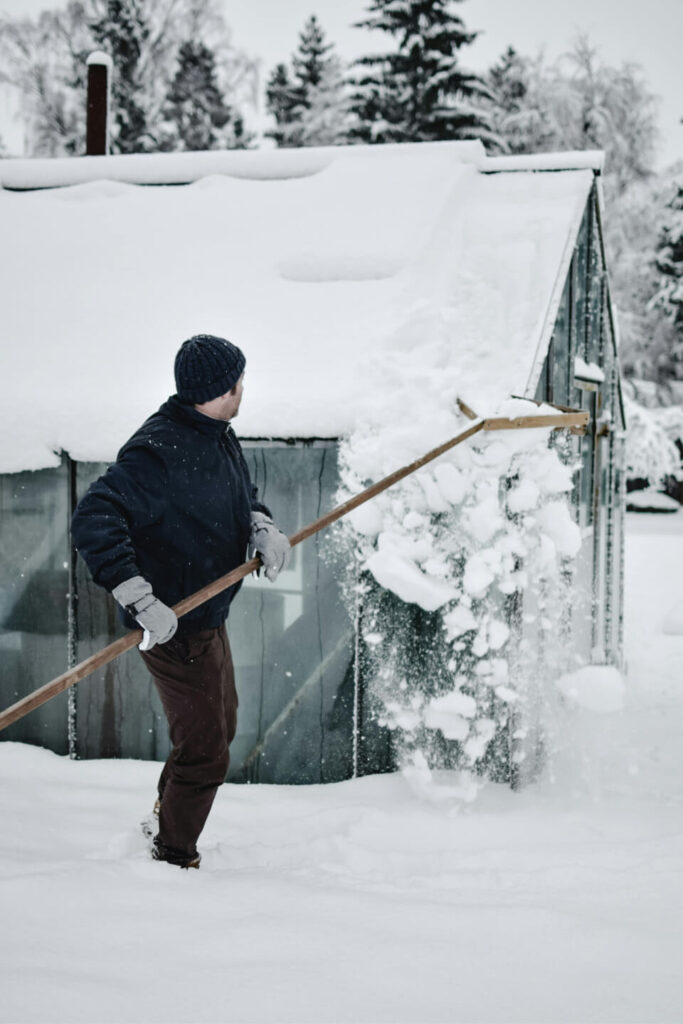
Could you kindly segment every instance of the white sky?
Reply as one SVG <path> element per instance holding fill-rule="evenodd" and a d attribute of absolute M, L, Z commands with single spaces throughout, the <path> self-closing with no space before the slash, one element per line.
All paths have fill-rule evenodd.
<path fill-rule="evenodd" d="M 463 61 L 475 70 L 484 70 L 510 43 L 524 54 L 533 54 L 543 47 L 551 58 L 567 50 L 577 32 L 586 31 L 607 62 L 636 61 L 642 65 L 652 91 L 661 97 L 661 118 L 662 139 L 659 164 L 663 166 L 683 157 L 683 76 L 680 53 L 683 36 L 683 0 L 570 0 L 564 4 L 547 0 L 466 0 L 459 8 L 468 30 L 481 30 L 481 37 L 463 54 Z M 261 59 L 264 78 L 276 62 L 287 60 L 297 44 L 299 32 L 310 13 L 316 13 L 330 41 L 336 43 L 339 55 L 348 60 L 368 51 L 368 31 L 352 28 L 352 23 L 362 17 L 368 5 L 367 0 L 225 0 L 226 13 L 235 44 Z M 45 7 L 57 6 L 61 0 L 0 0 L 0 13 L 33 15 Z M 13 133 L 8 121 L 7 104 L 0 101 L 0 131 L 8 141 Z"/>

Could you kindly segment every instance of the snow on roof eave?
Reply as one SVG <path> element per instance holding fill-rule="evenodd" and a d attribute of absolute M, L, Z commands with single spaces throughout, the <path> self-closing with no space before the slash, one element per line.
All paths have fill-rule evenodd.
<path fill-rule="evenodd" d="M 605 154 L 602 150 L 573 151 L 497 157 L 486 157 L 479 165 L 479 170 L 483 173 L 495 173 L 521 171 L 526 172 L 538 172 L 580 170 L 590 169 L 599 174 L 604 169 Z"/>
<path fill-rule="evenodd" d="M 104 179 L 139 185 L 172 185 L 187 184 L 210 175 L 222 175 L 238 178 L 270 180 L 306 177 L 322 171 L 334 161 L 368 157 L 379 160 L 392 158 L 399 153 L 427 153 L 441 150 L 451 153 L 460 163 L 478 166 L 484 161 L 485 153 L 482 142 L 476 140 L 457 142 L 407 143 L 368 146 L 364 145 L 284 149 L 237 150 L 34 159 L 0 159 L 0 187 L 12 190 L 29 190 L 70 186 Z"/>
<path fill-rule="evenodd" d="M 569 232 L 568 232 L 562 257 L 540 335 L 530 374 L 524 393 L 526 398 L 533 398 L 536 392 L 539 380 L 548 351 L 565 285 L 578 237 L 586 204 L 595 180 L 587 177 L 585 189 L 578 195 Z"/>

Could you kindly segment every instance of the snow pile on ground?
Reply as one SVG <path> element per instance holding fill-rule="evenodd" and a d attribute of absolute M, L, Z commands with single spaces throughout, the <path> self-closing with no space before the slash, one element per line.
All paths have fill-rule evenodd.
<path fill-rule="evenodd" d="M 385 390 L 385 372 L 400 332 L 417 355 L 448 340 L 442 358 L 457 366 L 461 396 L 485 412 L 511 393 L 524 394 L 542 341 L 552 325 L 548 319 L 562 257 L 571 245 L 593 177 L 591 170 L 484 175 L 457 143 L 398 147 L 354 147 L 297 156 L 302 176 L 296 176 L 283 154 L 235 154 L 228 173 L 210 175 L 186 187 L 140 187 L 120 181 L 88 181 L 67 188 L 29 193 L 0 192 L 0 214 L 7 243 L 0 248 L 0 277 L 3 282 L 3 344 L 0 365 L 5 397 L 0 413 L 0 473 L 55 465 L 59 449 L 81 460 L 111 460 L 126 437 L 174 390 L 171 364 L 180 342 L 196 332 L 210 332 L 231 338 L 247 355 L 247 390 L 237 429 L 246 437 L 339 437 L 351 430 L 360 411 Z M 41 415 L 26 418 L 27 403 Z"/>
<path fill-rule="evenodd" d="M 677 501 L 664 493 L 657 491 L 650 486 L 639 490 L 629 492 L 626 499 L 628 511 L 652 512 L 670 514 L 679 512 L 681 507 Z"/>
<path fill-rule="evenodd" d="M 623 679 L 620 672 L 612 666 L 590 665 L 561 676 L 557 681 L 557 687 L 569 702 L 583 708 L 600 713 L 608 713 L 621 710 L 623 706 L 625 689 Z"/>
<path fill-rule="evenodd" d="M 356 562 L 345 592 L 350 604 L 362 604 L 363 634 L 366 640 L 363 673 L 384 725 L 394 731 L 398 760 L 420 787 L 429 782 L 431 769 L 459 767 L 464 773 L 461 782 L 469 799 L 476 791 L 475 771 L 481 777 L 498 771 L 504 731 L 511 728 L 511 715 L 527 702 L 528 668 L 522 666 L 509 625 L 509 601 L 540 587 L 555 595 L 559 613 L 568 595 L 563 581 L 582 540 L 570 511 L 573 451 L 566 438 L 549 447 L 551 428 L 480 432 L 375 498 L 371 506 L 358 509 L 340 529 Z M 406 463 L 466 429 L 469 422 L 457 405 L 458 372 L 435 343 L 429 353 L 397 350 L 387 370 L 388 392 L 339 449 L 344 498 L 394 469 L 400 456 Z M 501 417 L 558 414 L 555 409 L 516 398 L 499 405 Z M 542 671 L 552 674 L 556 666 L 548 662 Z M 439 615 L 422 618 L 418 609 Z M 392 602 L 386 590 L 401 600 Z"/>
<path fill-rule="evenodd" d="M 661 633 L 664 613 L 683 598 L 680 575 L 670 571 L 683 557 L 683 520 L 628 517 L 626 572 L 628 677 L 623 709 L 608 715 L 568 706 L 563 744 L 545 781 L 518 794 L 493 784 L 471 805 L 419 801 L 401 775 L 373 777 L 325 787 L 226 786 L 221 790 L 200 846 L 205 856 L 200 872 L 188 872 L 148 861 L 136 822 L 149 812 L 159 765 L 132 761 L 71 762 L 39 749 L 0 743 L 0 958 L 4 969 L 0 1019 L 5 1024 L 234 1024 L 383 1024 L 614 1022 L 672 1024 L 679 1021 L 683 831 L 683 745 L 679 742 L 683 705 L 683 641 Z M 469 705 L 461 701 L 434 711 L 467 719 Z"/>

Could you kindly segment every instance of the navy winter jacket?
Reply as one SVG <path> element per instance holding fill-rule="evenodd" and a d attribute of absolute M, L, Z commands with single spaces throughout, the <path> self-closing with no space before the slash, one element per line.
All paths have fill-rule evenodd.
<path fill-rule="evenodd" d="M 115 462 L 90 488 L 77 507 L 72 520 L 73 543 L 85 561 L 95 582 L 111 592 L 119 583 L 139 574 L 151 583 L 155 596 L 170 606 L 238 566 L 246 559 L 252 509 L 271 514 L 258 500 L 239 444 L 232 428 L 221 421 L 211 419 L 173 396 L 141 426 L 120 451 Z M 240 582 L 181 618 L 182 629 L 201 630 L 219 626 L 226 618 L 231 601 L 239 589 Z M 137 625 L 127 613 L 122 612 L 123 621 L 130 629 Z"/>

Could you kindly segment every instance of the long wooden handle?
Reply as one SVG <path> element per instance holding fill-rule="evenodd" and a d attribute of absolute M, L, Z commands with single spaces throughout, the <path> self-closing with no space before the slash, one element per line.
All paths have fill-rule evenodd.
<path fill-rule="evenodd" d="M 555 429 L 576 426 L 577 416 L 585 423 L 588 413 L 569 413 L 556 416 L 525 417 L 509 420 L 478 420 L 452 439 L 406 466 L 394 472 L 295 533 L 289 539 L 292 547 L 330 525 L 401 480 L 482 430 L 543 427 L 551 426 Z M 141 642 L 144 632 L 137 628 L 18 701 L 0 714 L 0 731 L 94 672 Z M 259 557 L 254 557 L 176 604 L 173 609 L 179 618 L 214 597 L 258 568 L 261 563 Z"/>

